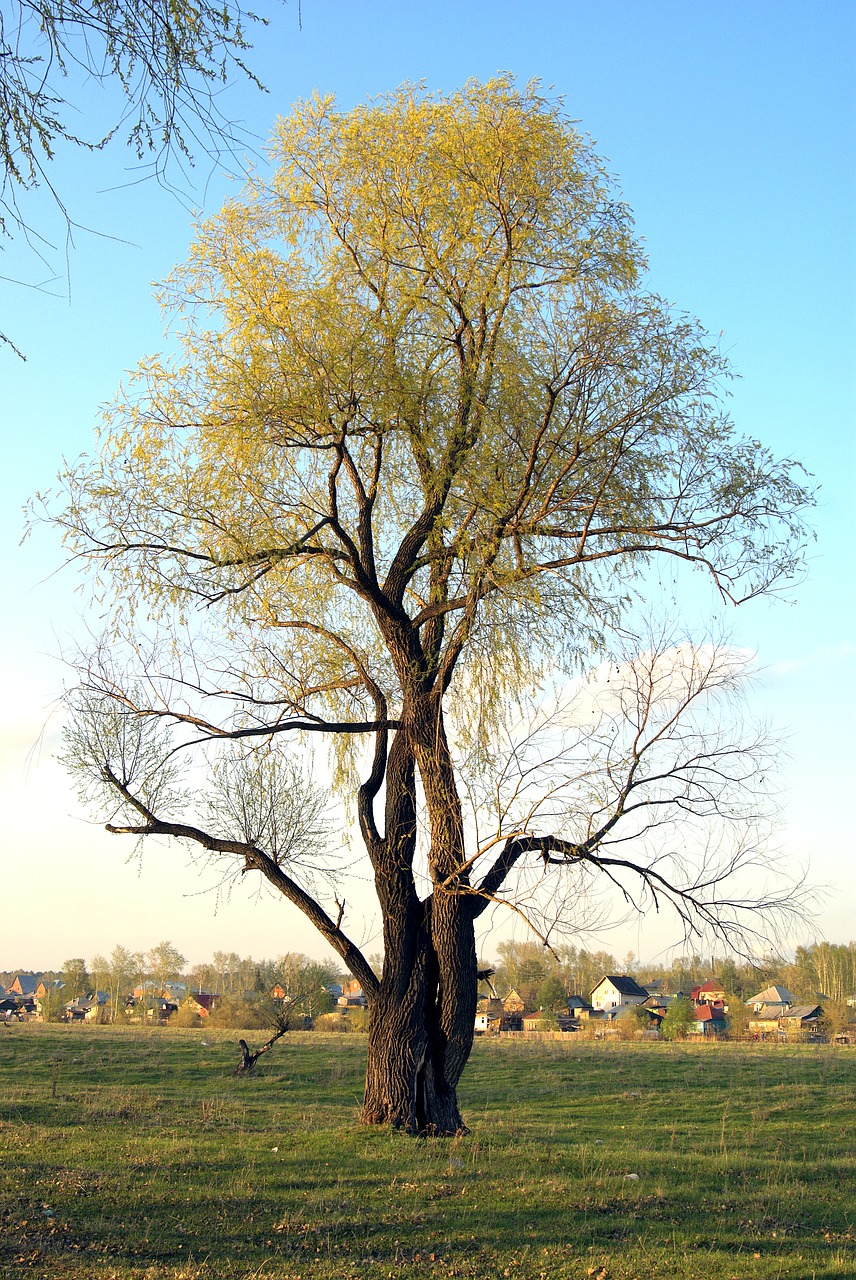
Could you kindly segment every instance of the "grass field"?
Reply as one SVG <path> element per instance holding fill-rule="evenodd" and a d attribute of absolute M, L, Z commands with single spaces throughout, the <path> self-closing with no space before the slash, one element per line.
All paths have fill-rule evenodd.
<path fill-rule="evenodd" d="M 0 1276 L 109 1280 L 310 1280 L 461 1276 L 548 1280 L 583 1276 L 621 1280 L 695 1276 L 719 1280 L 856 1277 L 856 1052 L 841 1047 L 478 1042 L 463 1082 L 462 1102 L 473 1133 L 454 1140 L 422 1141 L 358 1125 L 365 1046 L 362 1037 L 291 1034 L 262 1061 L 254 1078 L 233 1080 L 237 1033 L 29 1025 L 0 1030 Z"/>

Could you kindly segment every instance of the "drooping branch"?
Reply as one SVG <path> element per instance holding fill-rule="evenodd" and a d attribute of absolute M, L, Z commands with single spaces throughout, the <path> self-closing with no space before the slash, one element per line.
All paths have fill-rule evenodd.
<path fill-rule="evenodd" d="M 243 860 L 245 871 L 257 870 L 285 897 L 300 909 L 342 959 L 350 971 L 361 983 L 368 999 L 373 997 L 377 990 L 377 976 L 362 953 L 316 900 L 282 869 L 280 865 L 260 848 L 245 841 L 220 838 L 191 824 L 171 822 L 160 818 L 121 782 L 109 765 L 105 764 L 102 769 L 105 780 L 145 820 L 140 824 L 126 825 L 106 824 L 106 829 L 113 834 L 129 834 L 141 837 L 162 835 L 191 841 L 200 845 L 209 852 L 235 855 Z"/>
<path fill-rule="evenodd" d="M 738 719 L 726 726 L 718 721 L 724 711 L 733 718 L 745 665 L 727 646 L 660 646 L 620 666 L 610 665 L 593 692 L 581 686 L 587 701 L 584 727 L 571 704 L 550 716 L 510 748 L 507 766 L 508 795 L 501 800 L 502 776 L 495 799 L 497 830 L 468 861 L 468 866 L 499 845 L 499 852 L 471 891 L 449 878 L 438 890 L 476 895 L 473 911 L 479 917 L 490 902 L 520 902 L 517 878 L 528 865 L 541 866 L 543 875 L 561 870 L 595 871 L 614 885 L 627 904 L 639 909 L 628 880 L 636 880 L 655 909 L 669 901 L 688 933 L 707 929 L 723 938 L 736 936 L 757 909 L 766 917 L 799 914 L 808 900 L 798 886 L 787 884 L 771 894 L 736 896 L 727 887 L 738 873 L 757 863 L 752 831 L 769 823 L 769 801 L 765 801 L 764 780 L 776 742 L 766 734 L 741 734 Z M 540 736 L 550 738 L 550 717 L 558 717 L 551 734 L 555 749 L 543 755 L 537 745 Z M 709 842 L 713 822 L 720 851 L 712 857 Z M 572 733 L 562 714 L 577 726 Z"/>

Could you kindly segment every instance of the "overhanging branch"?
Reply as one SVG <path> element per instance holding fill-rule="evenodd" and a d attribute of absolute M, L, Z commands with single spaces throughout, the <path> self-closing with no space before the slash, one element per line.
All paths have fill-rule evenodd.
<path fill-rule="evenodd" d="M 247 842 L 217 837 L 191 824 L 170 822 L 159 818 L 125 786 L 106 764 L 103 768 L 104 778 L 145 821 L 141 824 L 122 826 L 106 823 L 106 829 L 113 834 L 132 834 L 140 837 L 159 835 L 193 841 L 210 852 L 232 854 L 244 860 L 244 870 L 257 870 L 285 897 L 299 908 L 340 956 L 350 971 L 361 984 L 368 999 L 374 998 L 378 987 L 377 977 L 362 953 L 340 928 L 341 915 L 338 923 L 331 918 L 318 901 L 289 876 L 276 861 L 255 845 Z"/>

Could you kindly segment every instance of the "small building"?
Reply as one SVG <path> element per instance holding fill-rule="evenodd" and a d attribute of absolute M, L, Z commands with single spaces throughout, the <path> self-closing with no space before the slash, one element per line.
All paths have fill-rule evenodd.
<path fill-rule="evenodd" d="M 752 1007 L 754 1014 L 759 1015 L 762 1007 L 778 1007 L 783 1011 L 794 1004 L 794 995 L 781 985 L 773 984 L 749 999 L 745 1003 L 746 1007 Z"/>
<path fill-rule="evenodd" d="M 158 994 L 163 998 L 179 1006 L 186 997 L 188 992 L 188 984 L 181 982 L 166 982 Z"/>
<path fill-rule="evenodd" d="M 592 1012 L 592 1007 L 590 1003 L 582 997 L 577 995 L 569 995 L 567 998 L 567 1004 L 568 1016 L 574 1019 L 585 1019 L 589 1018 Z"/>
<path fill-rule="evenodd" d="M 799 1006 L 793 1006 L 779 1018 L 779 1028 L 788 1037 L 806 1037 L 817 1034 L 819 1030 L 819 1022 L 823 1015 L 822 1007 L 816 1003 Z"/>
<path fill-rule="evenodd" d="M 723 1035 L 727 1029 L 727 1024 L 724 1010 L 721 1005 L 717 1006 L 701 1003 L 694 1010 L 695 1021 L 694 1026 L 695 1031 L 705 1036 Z"/>
<path fill-rule="evenodd" d="M 522 1014 L 526 1007 L 523 999 L 515 989 L 511 989 L 502 1000 L 503 1009 L 508 1014 Z"/>
<path fill-rule="evenodd" d="M 502 1001 L 495 997 L 487 997 L 478 1001 L 475 1019 L 475 1034 L 496 1034 L 501 1030 L 505 1011 L 504 1012 Z"/>
<path fill-rule="evenodd" d="M 39 980 L 35 975 L 19 974 L 18 973 L 6 990 L 7 995 L 18 995 L 27 998 L 31 998 L 35 996 Z"/>
<path fill-rule="evenodd" d="M 25 1017 L 25 1010 L 24 1003 L 12 996 L 7 995 L 0 997 L 0 1020 L 6 1022 L 10 1022 L 14 1019 L 23 1021 Z"/>
<path fill-rule="evenodd" d="M 481 1009 L 484 1004 L 490 1013 L 492 1028 L 504 1031 L 519 1031 L 523 1029 L 522 1015 L 525 1010 L 525 1004 L 517 991 L 512 988 L 503 998 L 489 997 L 484 997 L 479 1002 L 476 1008 Z M 495 1028 L 495 1020 L 499 1017 L 499 1027 Z"/>
<path fill-rule="evenodd" d="M 132 1000 L 136 1003 L 161 995 L 156 985 L 153 981 L 146 980 L 135 985 L 131 993 Z"/>
<path fill-rule="evenodd" d="M 173 1002 L 168 1000 L 161 996 L 150 998 L 147 1002 L 148 1006 L 146 1010 L 146 1015 L 148 1019 L 161 1023 L 166 1023 L 169 1019 L 178 1010 L 178 1005 Z"/>
<path fill-rule="evenodd" d="M 690 992 L 690 997 L 695 1005 L 713 1005 L 725 1008 L 726 991 L 722 983 L 715 979 L 710 979 L 702 984 L 693 988 Z"/>
<path fill-rule="evenodd" d="M 545 1010 L 534 1010 L 521 1013 L 519 1016 L 523 1032 L 555 1030 L 560 1026 L 558 1019 Z"/>
<path fill-rule="evenodd" d="M 641 1005 L 648 999 L 648 991 L 628 975 L 605 975 L 593 989 L 590 995 L 590 1003 L 593 1010 L 600 1010 L 607 1014 L 626 1005 Z"/>
<path fill-rule="evenodd" d="M 109 1001 L 109 997 L 107 993 L 99 991 L 76 997 L 64 1005 L 64 1017 L 66 1021 L 87 1021 L 94 1022 L 106 1014 Z"/>
<path fill-rule="evenodd" d="M 189 993 L 186 997 L 184 1003 L 190 1008 L 195 1011 L 200 1018 L 208 1018 L 220 997 L 218 993 L 209 993 L 201 991 Z"/>
<path fill-rule="evenodd" d="M 338 1007 L 345 1008 L 359 1008 L 367 1006 L 367 1000 L 360 985 L 351 983 L 336 1001 Z"/>
<path fill-rule="evenodd" d="M 669 1007 L 677 1000 L 684 998 L 682 995 L 672 994 L 665 994 L 658 992 L 654 992 L 642 1003 L 644 1007 L 661 1020 L 665 1015 Z"/>
<path fill-rule="evenodd" d="M 50 980 L 46 983 L 43 979 L 39 981 L 34 993 L 36 999 L 40 1000 L 44 999 L 50 995 L 58 992 L 63 989 L 64 983 L 59 979 Z"/>
<path fill-rule="evenodd" d="M 748 1030 L 756 1037 L 767 1038 L 778 1033 L 780 1020 L 783 1011 L 781 1004 L 763 1005 L 754 1010 L 754 1016 L 750 1017 L 747 1024 Z"/>

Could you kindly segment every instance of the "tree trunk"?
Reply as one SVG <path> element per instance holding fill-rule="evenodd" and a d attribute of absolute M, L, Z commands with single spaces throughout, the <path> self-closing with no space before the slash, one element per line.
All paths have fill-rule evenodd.
<path fill-rule="evenodd" d="M 464 867 L 463 821 L 441 715 L 440 696 L 410 696 L 401 715 L 408 725 L 393 740 L 386 773 L 386 837 L 376 838 L 368 821 L 363 828 L 375 871 L 375 881 L 384 921 L 384 966 L 379 988 L 371 1000 L 366 1087 L 362 1117 L 365 1123 L 391 1125 L 417 1135 L 453 1135 L 466 1130 L 457 1102 L 457 1086 L 472 1047 L 477 993 L 477 970 L 473 904 Z M 416 840 L 415 767 L 417 760 L 430 818 L 431 840 L 428 862 L 435 891 L 427 901 L 419 901 L 412 871 Z"/>
<path fill-rule="evenodd" d="M 469 905 L 456 897 L 445 897 L 440 904 L 426 902 L 423 922 L 410 952 L 409 972 L 403 977 L 393 958 L 385 967 L 379 991 L 371 1005 L 365 1097 L 362 1115 L 363 1123 L 388 1124 L 412 1134 L 441 1136 L 467 1132 L 457 1102 L 457 1085 L 472 1047 L 477 986 L 474 929 Z"/>

